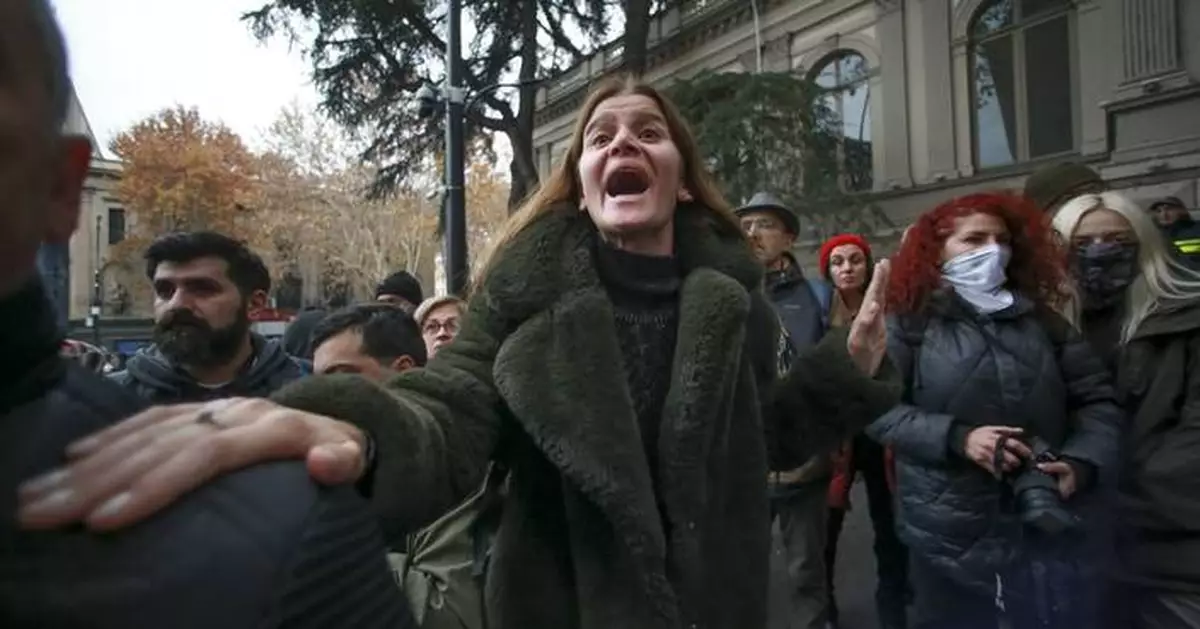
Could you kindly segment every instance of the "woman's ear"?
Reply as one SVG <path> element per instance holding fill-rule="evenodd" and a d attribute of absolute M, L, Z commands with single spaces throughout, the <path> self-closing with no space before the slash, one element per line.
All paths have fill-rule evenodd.
<path fill-rule="evenodd" d="M 689 190 L 685 186 L 681 186 L 677 194 L 677 200 L 680 202 L 691 202 L 695 200 Z"/>

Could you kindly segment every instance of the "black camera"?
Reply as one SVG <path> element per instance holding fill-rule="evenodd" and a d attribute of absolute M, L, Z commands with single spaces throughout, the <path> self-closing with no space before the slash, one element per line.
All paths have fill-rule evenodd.
<path fill-rule="evenodd" d="M 1037 464 L 1058 461 L 1058 457 L 1047 443 L 1041 439 L 1035 437 L 1027 443 L 1033 455 L 1031 460 L 1023 461 L 1021 467 L 1011 473 L 1009 478 L 1018 511 L 1025 525 L 1049 535 L 1056 535 L 1073 529 L 1076 524 L 1074 516 L 1064 507 L 1059 491 L 1057 478 L 1038 469 Z M 997 445 L 997 451 L 1004 447 L 1002 443 Z"/>

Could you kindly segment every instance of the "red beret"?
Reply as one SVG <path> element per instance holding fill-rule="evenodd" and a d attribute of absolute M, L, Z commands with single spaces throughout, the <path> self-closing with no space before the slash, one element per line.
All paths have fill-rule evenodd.
<path fill-rule="evenodd" d="M 823 278 L 829 279 L 829 261 L 832 251 L 839 246 L 848 245 L 853 245 L 859 248 L 868 259 L 869 264 L 872 257 L 870 246 L 864 238 L 856 234 L 841 234 L 832 237 L 825 241 L 822 245 L 819 252 L 819 269 Z"/>

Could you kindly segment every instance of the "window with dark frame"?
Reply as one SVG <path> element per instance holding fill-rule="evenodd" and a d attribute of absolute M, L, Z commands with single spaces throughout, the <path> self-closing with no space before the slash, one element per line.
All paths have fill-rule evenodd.
<path fill-rule="evenodd" d="M 972 22 L 969 49 L 972 97 L 972 128 L 975 166 L 980 169 L 999 167 L 1036 159 L 1071 153 L 1076 149 L 1073 56 L 1072 0 L 988 0 L 980 6 Z"/>
<path fill-rule="evenodd" d="M 837 142 L 836 154 L 838 163 L 839 185 L 843 192 L 869 192 L 873 186 L 873 147 L 871 134 L 870 89 L 871 70 L 865 56 L 853 50 L 839 50 L 826 58 L 811 75 L 813 81 L 821 91 L 822 104 L 832 112 L 840 128 L 834 130 Z"/>
<path fill-rule="evenodd" d="M 124 208 L 109 208 L 107 217 L 108 233 L 108 245 L 114 245 L 120 243 L 126 238 L 126 217 Z"/>

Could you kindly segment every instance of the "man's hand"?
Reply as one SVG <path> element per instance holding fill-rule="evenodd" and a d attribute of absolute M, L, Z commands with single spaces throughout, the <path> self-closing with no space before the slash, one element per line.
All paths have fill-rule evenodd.
<path fill-rule="evenodd" d="M 318 482 L 331 485 L 355 482 L 363 473 L 366 436 L 354 426 L 329 418 L 290 409 L 263 399 L 232 399 L 209 403 L 155 407 L 68 446 L 69 465 L 24 483 L 19 490 L 19 522 L 28 529 L 54 528 L 81 521 L 94 530 L 111 530 L 127 527 L 154 514 L 215 477 L 258 463 L 275 460 L 305 460 L 311 476 Z"/>

